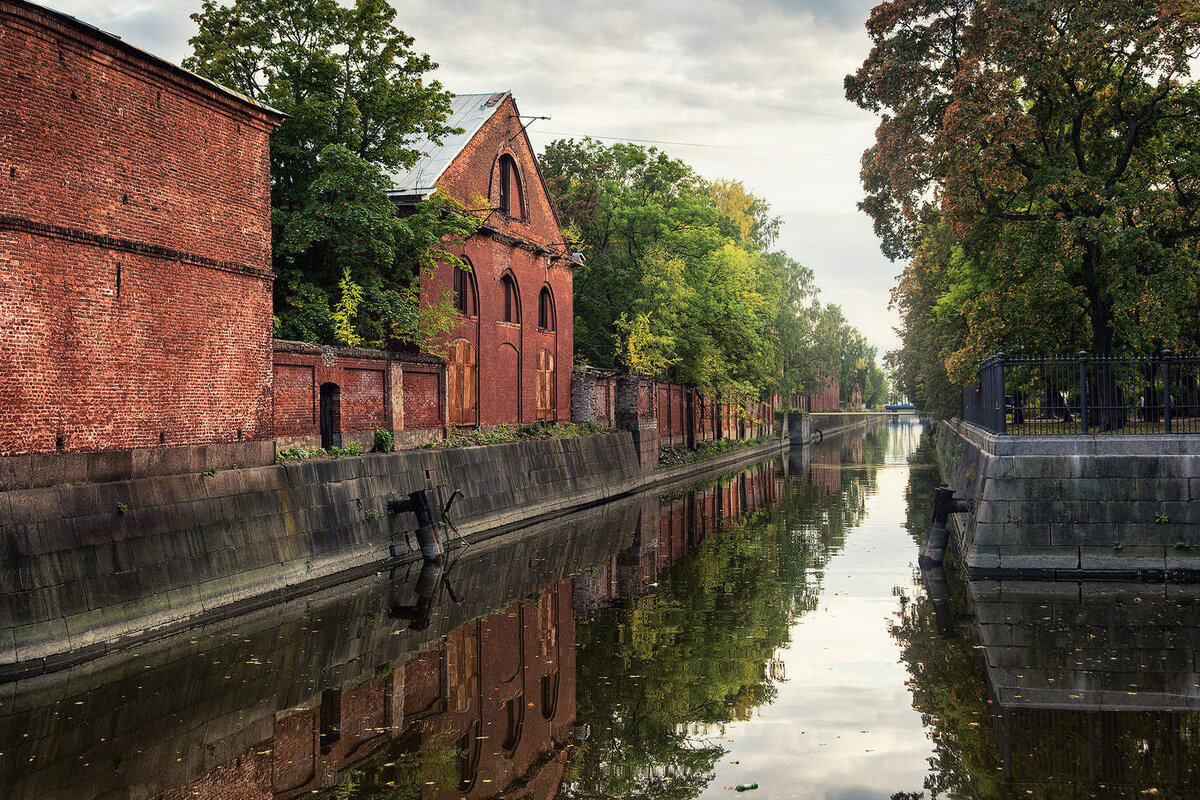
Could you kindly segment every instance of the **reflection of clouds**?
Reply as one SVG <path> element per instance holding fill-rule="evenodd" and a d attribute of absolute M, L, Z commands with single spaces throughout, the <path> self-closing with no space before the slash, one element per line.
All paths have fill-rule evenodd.
<path fill-rule="evenodd" d="M 726 726 L 725 734 L 731 741 L 729 753 L 717 764 L 716 777 L 702 797 L 727 798 L 722 788 L 752 779 L 773 796 L 827 798 L 886 797 L 897 791 L 916 791 L 922 787 L 932 749 L 905 683 L 909 676 L 886 626 L 897 610 L 893 586 L 913 587 L 911 566 L 917 554 L 904 528 L 907 469 L 877 469 L 875 491 L 868 496 L 864 524 L 847 532 L 845 546 L 825 567 L 819 609 L 800 618 L 791 629 L 789 646 L 779 652 L 788 676 L 772 703 L 757 710 L 753 721 Z M 878 432 L 885 440 L 888 460 L 900 464 L 901 452 L 915 447 L 914 426 L 896 424 Z"/>

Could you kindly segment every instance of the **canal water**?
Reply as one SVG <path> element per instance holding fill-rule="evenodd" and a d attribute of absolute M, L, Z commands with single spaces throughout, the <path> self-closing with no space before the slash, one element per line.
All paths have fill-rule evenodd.
<path fill-rule="evenodd" d="M 807 449 L 662 496 L 633 496 L 534 529 L 456 549 L 440 568 L 415 564 L 72 670 L 0 687 L 0 797 L 25 798 L 677 798 L 772 797 L 821 798 L 1200 797 L 1200 591 L 1189 587 L 966 582 L 953 570 L 920 573 L 914 563 L 938 475 L 929 438 L 918 421 L 892 421 L 836 436 Z"/>

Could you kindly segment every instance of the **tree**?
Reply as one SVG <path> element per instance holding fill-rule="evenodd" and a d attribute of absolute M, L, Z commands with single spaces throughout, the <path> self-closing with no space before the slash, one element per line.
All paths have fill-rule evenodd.
<path fill-rule="evenodd" d="M 412 165 L 420 154 L 411 146 L 419 135 L 435 139 L 453 130 L 446 124 L 450 95 L 435 81 L 426 82 L 423 76 L 437 66 L 428 57 L 412 50 L 413 40 L 394 27 L 395 12 L 385 0 L 357 0 L 350 6 L 330 0 L 234 0 L 230 6 L 207 0 L 193 17 L 200 29 L 190 41 L 194 54 L 183 62 L 187 68 L 289 114 L 271 138 L 272 198 L 275 265 L 281 279 L 276 282 L 277 334 L 341 344 L 428 344 L 447 326 L 452 310 L 446 297 L 424 309 L 419 302 L 419 276 L 441 262 L 456 262 L 446 249 L 477 229 L 478 222 L 444 200 L 401 219 L 388 196 L 388 172 Z"/>
<path fill-rule="evenodd" d="M 553 142 L 543 153 L 542 164 L 550 194 L 568 235 L 585 255 L 585 263 L 575 270 L 577 352 L 588 363 L 686 383 L 734 395 L 811 392 L 837 373 L 840 344 L 819 345 L 819 304 L 811 270 L 774 248 L 781 220 L 771 215 L 769 204 L 733 180 L 705 181 L 686 164 L 655 149 L 628 144 L 605 145 L 586 139 Z"/>
<path fill-rule="evenodd" d="M 1200 218 L 1200 91 L 1187 77 L 1190 59 L 1200 47 L 1200 23 L 1193 0 L 890 0 L 875 7 L 867 24 L 874 48 L 860 69 L 845 80 L 848 99 L 882 116 L 874 146 L 864 154 L 862 176 L 867 196 L 860 206 L 872 216 L 885 253 L 893 258 L 910 258 L 933 226 L 948 225 L 961 249 L 943 301 L 956 304 L 967 322 L 960 341 L 948 343 L 951 378 L 964 381 L 982 353 L 1011 343 L 1038 343 L 1034 331 L 1061 345 L 1082 344 L 1100 355 L 1176 342 L 1185 330 L 1177 299 L 1195 298 Z"/>

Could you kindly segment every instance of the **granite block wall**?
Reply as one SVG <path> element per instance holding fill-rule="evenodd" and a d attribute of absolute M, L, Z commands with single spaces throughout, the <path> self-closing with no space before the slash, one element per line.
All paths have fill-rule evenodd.
<path fill-rule="evenodd" d="M 957 495 L 976 499 L 973 514 L 954 517 L 963 561 L 974 576 L 1008 575 L 1159 579 L 1193 579 L 1200 576 L 1200 502 L 1200 438 L 1184 436 L 1077 436 L 1071 437 L 997 436 L 957 420 L 939 425 L 935 436 L 942 473 Z"/>
<path fill-rule="evenodd" d="M 273 602 L 326 580 L 344 580 L 347 572 L 373 566 L 416 545 L 405 533 L 416 528 L 410 514 L 390 515 L 388 501 L 431 486 L 463 489 L 452 515 L 464 535 L 497 529 L 591 504 L 636 489 L 644 482 L 641 465 L 628 431 L 583 438 L 531 441 L 488 447 L 416 451 L 238 469 L 0 492 L 0 672 L 9 677 L 57 668 L 119 648 L 135 637 L 234 609 L 239 604 Z"/>

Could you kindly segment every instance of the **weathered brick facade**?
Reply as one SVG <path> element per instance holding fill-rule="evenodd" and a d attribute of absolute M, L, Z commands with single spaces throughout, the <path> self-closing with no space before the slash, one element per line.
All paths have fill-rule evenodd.
<path fill-rule="evenodd" d="M 0 0 L 0 271 L 0 454 L 119 449 L 223 442 L 271 435 L 271 299 L 268 138 L 278 115 L 71 18 L 18 0 Z"/>
<path fill-rule="evenodd" d="M 467 343 L 451 349 L 449 385 L 450 424 L 487 425 L 541 419 L 566 421 L 570 419 L 573 348 L 573 262 L 565 246 L 531 146 L 523 130 L 516 103 L 508 93 L 468 96 L 491 112 L 486 121 L 445 167 L 436 183 L 437 190 L 458 200 L 485 220 L 483 229 L 468 240 L 461 254 L 473 267 L 465 289 L 471 294 L 456 328 L 444 339 L 448 343 Z M 467 412 L 455 418 L 455 356 L 474 358 L 474 367 L 466 367 Z M 423 288 L 424 302 L 431 302 L 456 289 L 453 269 L 441 269 Z M 549 309 L 540 304 L 543 289 L 549 293 Z M 505 281 L 515 288 L 515 296 L 506 297 Z"/>
<path fill-rule="evenodd" d="M 443 394 L 444 366 L 438 359 L 373 350 L 329 347 L 305 343 L 276 340 L 273 356 L 274 431 L 278 447 L 344 446 L 355 441 L 370 449 L 376 429 L 392 430 L 400 447 L 440 437 L 445 424 Z"/>

